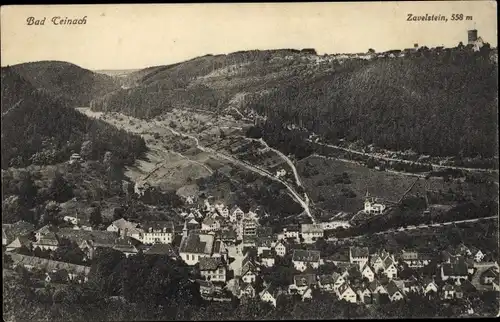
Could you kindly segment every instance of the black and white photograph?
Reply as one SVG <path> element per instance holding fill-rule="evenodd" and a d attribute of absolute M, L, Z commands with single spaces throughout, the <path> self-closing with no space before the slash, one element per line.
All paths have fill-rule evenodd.
<path fill-rule="evenodd" d="M 498 317 L 500 302 L 499 259 L 499 181 L 497 3 L 493 1 L 389 1 L 385 2 L 334 2 L 45 5 L 10 5 L 1 7 L 1 140 L 3 320 L 8 322 L 41 321 L 158 321 L 304 320 Z"/>

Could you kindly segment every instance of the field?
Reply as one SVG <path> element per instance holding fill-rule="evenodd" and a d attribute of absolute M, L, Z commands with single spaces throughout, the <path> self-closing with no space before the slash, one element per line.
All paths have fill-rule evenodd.
<path fill-rule="evenodd" d="M 371 169 L 354 163 L 324 158 L 317 156 L 312 156 L 298 162 L 297 170 L 302 178 L 305 188 L 316 207 L 334 212 L 342 211 L 353 212 L 363 209 L 363 203 L 367 190 L 370 195 L 390 201 L 397 202 L 416 180 L 416 177 Z M 496 186 L 484 184 L 475 184 L 456 180 L 447 182 L 438 178 L 419 179 L 411 190 L 410 194 L 424 196 L 426 191 L 445 192 L 452 191 L 476 200 L 498 200 Z M 331 178 L 345 172 L 352 183 L 347 184 L 332 182 Z M 345 196 L 347 189 L 356 195 L 350 198 Z"/>

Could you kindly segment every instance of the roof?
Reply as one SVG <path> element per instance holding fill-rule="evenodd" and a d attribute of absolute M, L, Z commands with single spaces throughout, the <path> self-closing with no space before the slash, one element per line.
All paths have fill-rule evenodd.
<path fill-rule="evenodd" d="M 299 232 L 300 230 L 299 226 L 297 225 L 288 225 L 282 229 L 284 230 L 282 231 L 293 232 Z"/>
<path fill-rule="evenodd" d="M 312 274 L 302 274 L 300 275 L 295 275 L 294 278 L 294 284 L 299 287 L 304 286 L 310 286 L 315 285 L 317 284 L 316 275 Z"/>
<path fill-rule="evenodd" d="M 12 241 L 17 237 L 26 235 L 33 231 L 34 231 L 34 225 L 25 221 L 22 221 L 22 220 L 12 224 L 3 224 L 2 227 L 2 234 L 5 234 L 5 238 L 6 237 L 8 242 Z"/>
<path fill-rule="evenodd" d="M 292 260 L 295 261 L 316 262 L 320 261 L 320 251 L 312 250 L 306 250 L 296 249 L 293 251 L 293 255 Z"/>
<path fill-rule="evenodd" d="M 276 299 L 277 297 L 278 296 L 283 293 L 283 291 L 277 284 L 271 283 L 270 283 L 263 292 L 267 292 L 266 291 L 269 293 Z"/>
<path fill-rule="evenodd" d="M 402 251 L 401 255 L 401 259 L 404 260 L 417 260 L 419 257 L 419 253 L 414 251 L 408 251 L 410 252 L 404 251 Z"/>
<path fill-rule="evenodd" d="M 386 289 L 389 295 L 390 296 L 391 296 L 397 292 L 401 292 L 399 293 L 403 294 L 394 281 L 391 280 L 388 284 L 387 283 Z"/>
<path fill-rule="evenodd" d="M 202 257 L 199 261 L 199 266 L 200 270 L 215 270 L 220 267 L 223 266 L 224 266 L 224 264 L 220 258 L 206 257 Z"/>
<path fill-rule="evenodd" d="M 214 242 L 214 235 L 206 234 L 194 233 L 190 233 L 187 237 L 182 239 L 180 247 L 180 252 L 189 253 L 206 254 L 211 255 L 213 250 Z"/>
<path fill-rule="evenodd" d="M 259 247 L 271 247 L 271 245 L 273 242 L 272 238 L 268 237 L 258 237 L 256 241 L 256 246 Z"/>
<path fill-rule="evenodd" d="M 15 253 L 11 253 L 11 258 L 13 262 L 19 264 L 35 266 L 41 269 L 48 271 L 64 269 L 70 272 L 78 274 L 82 274 L 87 275 L 90 271 L 90 266 L 77 265 L 69 263 L 51 260 L 37 257 L 24 255 Z"/>
<path fill-rule="evenodd" d="M 122 230 L 135 228 L 139 225 L 137 223 L 133 223 L 128 221 L 123 218 L 121 218 L 119 219 L 114 221 L 112 224 L 113 225 L 119 229 Z"/>
<path fill-rule="evenodd" d="M 319 277 L 318 275 L 319 282 L 320 284 L 325 285 L 330 284 L 334 284 L 335 280 L 333 275 L 320 275 Z"/>
<path fill-rule="evenodd" d="M 368 287 L 372 293 L 373 292 L 379 287 L 382 286 L 378 280 L 376 279 L 374 280 L 368 284 Z"/>
<path fill-rule="evenodd" d="M 83 241 L 90 240 L 95 244 L 104 245 L 112 245 L 118 237 L 118 234 L 114 232 L 93 230 L 94 231 L 80 230 L 75 230 L 71 228 L 61 228 L 56 234 L 61 238 L 65 238 L 75 242 L 80 245 Z"/>
<path fill-rule="evenodd" d="M 222 241 L 218 240 L 217 240 L 214 242 L 213 253 L 220 253 L 224 251 L 224 245 Z"/>
<path fill-rule="evenodd" d="M 29 246 L 31 242 L 25 237 L 17 237 L 17 238 L 5 247 L 10 248 L 19 248 L 23 246 Z"/>
<path fill-rule="evenodd" d="M 321 224 L 302 224 L 301 227 L 301 232 L 304 233 L 323 233 L 324 231 L 324 230 Z"/>
<path fill-rule="evenodd" d="M 275 256 L 275 255 L 274 251 L 266 249 L 265 249 L 260 256 L 262 257 L 260 258 L 274 258 Z"/>
<path fill-rule="evenodd" d="M 173 223 L 170 221 L 150 221 L 152 222 L 147 222 L 140 224 L 140 228 L 144 229 L 145 232 L 148 232 L 150 228 L 154 231 L 158 231 L 173 232 L 173 227 L 174 229 Z"/>
<path fill-rule="evenodd" d="M 196 279 L 195 282 L 200 285 L 200 287 L 211 288 L 215 287 L 214 286 L 212 282 L 210 281 L 203 280 L 199 279 Z"/>
<path fill-rule="evenodd" d="M 445 263 L 442 265 L 443 273 L 446 276 L 467 276 L 468 274 L 468 269 L 467 265 L 464 260 L 460 260 L 459 262 L 455 263 Z"/>
<path fill-rule="evenodd" d="M 351 286 L 347 283 L 345 283 L 341 285 L 338 290 L 339 294 L 343 294 L 344 292 L 350 288 L 352 290 Z"/>
<path fill-rule="evenodd" d="M 326 259 L 327 261 L 344 262 L 349 262 L 349 257 L 348 253 L 340 251 L 341 252 L 336 252 L 330 256 Z"/>
<path fill-rule="evenodd" d="M 383 264 L 384 262 L 384 267 L 387 268 L 393 264 L 394 264 L 394 262 L 391 257 L 387 257 L 384 261 Z"/>
<path fill-rule="evenodd" d="M 171 245 L 169 244 L 167 244 L 157 243 L 153 245 L 144 253 L 147 255 L 167 255 L 171 257 L 177 257 L 177 255 Z"/>
<path fill-rule="evenodd" d="M 256 233 L 259 237 L 270 238 L 271 238 L 272 234 L 272 228 L 267 226 L 260 226 L 256 228 Z"/>
<path fill-rule="evenodd" d="M 217 221 L 214 219 L 210 217 L 208 217 L 204 219 L 202 223 L 205 225 L 211 226 L 215 224 Z"/>
<path fill-rule="evenodd" d="M 50 246 L 57 246 L 59 245 L 59 241 L 57 237 L 53 231 L 42 236 L 38 241 L 34 243 L 35 245 Z"/>
<path fill-rule="evenodd" d="M 368 247 L 350 247 L 350 250 L 352 257 L 358 257 L 356 258 L 363 257 L 369 257 L 369 251 Z"/>
<path fill-rule="evenodd" d="M 222 229 L 224 230 L 220 230 L 217 234 L 222 240 L 233 240 L 237 238 L 237 234 L 235 230 L 233 229 Z"/>

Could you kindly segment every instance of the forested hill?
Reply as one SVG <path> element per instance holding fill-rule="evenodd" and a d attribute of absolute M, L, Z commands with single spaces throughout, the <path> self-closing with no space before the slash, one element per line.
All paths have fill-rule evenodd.
<path fill-rule="evenodd" d="M 145 151 L 145 144 L 142 138 L 117 129 L 103 122 L 90 119 L 69 106 L 70 102 L 61 97 L 55 98 L 48 90 L 35 88 L 12 68 L 6 67 L 1 69 L 2 128 L 1 135 L 2 157 L 1 155 L 2 169 L 11 166 L 22 167 L 32 164 L 51 164 L 68 160 L 72 152 L 79 153 L 83 142 L 90 141 L 91 145 L 88 157 L 93 159 L 102 158 L 106 151 L 111 151 L 118 162 L 122 164 L 130 164 Z"/>
<path fill-rule="evenodd" d="M 423 154 L 454 156 L 475 156 L 490 157 L 496 154 L 497 148 L 496 122 L 497 118 L 497 63 L 490 58 L 490 46 L 485 46 L 480 52 L 472 52 L 469 48 L 431 49 L 424 48 L 400 58 L 377 57 L 370 60 L 358 59 L 341 59 L 331 56 L 318 56 L 309 51 L 288 50 L 240 52 L 227 55 L 208 55 L 178 64 L 149 68 L 130 75 L 131 88 L 116 91 L 92 102 L 93 110 L 119 111 L 142 118 L 153 117 L 173 108 L 200 108 L 219 112 L 234 106 L 243 112 L 253 110 L 268 117 L 268 122 L 283 126 L 295 124 L 326 137 L 331 143 L 343 138 L 349 141 L 363 140 L 367 144 L 373 143 L 380 147 L 396 150 L 412 149 Z"/>
<path fill-rule="evenodd" d="M 74 106 L 88 106 L 91 100 L 119 88 L 118 82 L 110 76 L 93 72 L 70 63 L 58 61 L 42 61 L 38 62 L 33 62 L 14 65 L 10 67 L 34 87 L 38 89 L 43 89 L 49 92 L 53 97 L 60 97 L 67 101 Z"/>

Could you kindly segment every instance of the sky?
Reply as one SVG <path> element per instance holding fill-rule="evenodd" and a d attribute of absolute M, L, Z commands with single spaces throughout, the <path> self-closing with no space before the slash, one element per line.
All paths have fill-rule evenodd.
<path fill-rule="evenodd" d="M 412 47 L 414 43 L 430 47 L 441 46 L 452 47 L 461 42 L 467 43 L 467 29 L 476 28 L 480 36 L 493 47 L 497 46 L 497 16 L 496 1 L 423 1 L 419 2 L 300 3 L 204 4 L 93 5 L 1 6 L 1 66 L 43 60 L 56 60 L 67 61 L 88 69 L 133 69 L 174 63 L 209 54 L 225 54 L 242 50 L 292 48 L 296 49 L 313 48 L 320 54 L 365 52 L 370 48 L 380 51 Z M 410 13 L 414 15 L 443 15 L 449 17 L 447 22 L 428 21 L 410 22 L 406 20 Z M 53 25 L 51 19 L 56 16 L 80 19 L 86 16 L 86 25 Z M 46 18 L 44 25 L 27 25 L 27 17 L 38 19 Z M 452 14 L 463 14 L 463 20 L 451 21 Z M 466 20 L 465 16 L 472 16 L 472 20 Z"/>

